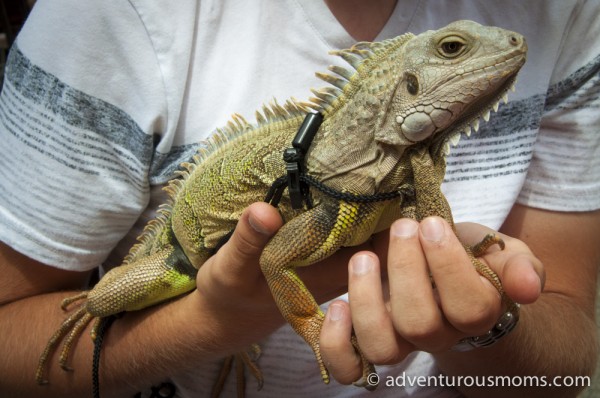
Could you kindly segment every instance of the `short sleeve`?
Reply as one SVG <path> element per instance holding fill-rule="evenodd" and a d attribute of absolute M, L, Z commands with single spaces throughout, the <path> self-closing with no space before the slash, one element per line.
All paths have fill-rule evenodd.
<path fill-rule="evenodd" d="M 120 239 L 126 234 L 148 202 L 149 194 L 148 174 L 153 155 L 153 132 L 159 130 L 164 113 L 163 86 L 154 51 L 138 15 L 127 1 L 102 1 L 84 2 L 73 0 L 40 0 L 36 5 L 10 52 L 0 99 L 0 240 L 17 250 L 43 263 L 70 270 L 86 270 L 100 265 Z"/>

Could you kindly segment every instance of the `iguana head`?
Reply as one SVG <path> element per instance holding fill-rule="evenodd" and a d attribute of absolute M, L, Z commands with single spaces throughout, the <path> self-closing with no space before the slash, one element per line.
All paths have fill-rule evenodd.
<path fill-rule="evenodd" d="M 397 81 L 394 94 L 391 98 L 384 126 L 391 129 L 396 123 L 398 135 L 381 135 L 380 140 L 395 145 L 422 141 L 434 136 L 433 140 L 458 137 L 461 131 L 469 133 L 471 124 L 477 130 L 479 117 L 489 118 L 490 109 L 497 109 L 498 102 L 514 84 L 517 73 L 525 61 L 527 48 L 524 38 L 516 33 L 497 28 L 485 27 L 470 21 L 458 21 L 441 30 L 427 32 L 405 43 L 402 72 Z"/>
<path fill-rule="evenodd" d="M 340 88 L 338 95 L 331 91 L 317 92 L 318 100 L 325 104 L 325 112 L 339 111 L 347 102 L 356 109 L 344 109 L 356 123 L 356 127 L 368 125 L 374 135 L 373 139 L 381 144 L 403 147 L 422 142 L 442 149 L 449 140 L 456 140 L 462 132 L 470 134 L 472 128 L 477 130 L 480 116 L 487 120 L 490 110 L 496 110 L 500 100 L 506 97 L 506 92 L 513 87 L 517 73 L 525 62 L 527 49 L 525 39 L 517 33 L 494 27 L 486 27 L 471 21 L 458 21 L 436 31 L 428 31 L 418 35 L 407 34 L 390 40 L 377 43 L 360 43 L 350 49 L 336 52 L 357 70 L 352 74 L 342 68 L 330 67 L 338 76 L 319 74 L 320 77 Z M 351 97 L 351 101 L 343 100 Z"/>

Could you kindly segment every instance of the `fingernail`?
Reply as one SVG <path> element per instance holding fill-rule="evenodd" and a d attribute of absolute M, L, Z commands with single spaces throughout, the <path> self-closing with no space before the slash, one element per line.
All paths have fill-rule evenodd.
<path fill-rule="evenodd" d="M 339 321 L 343 316 L 343 308 L 338 304 L 332 303 L 329 307 L 328 311 L 327 312 L 330 320 L 335 321 Z"/>
<path fill-rule="evenodd" d="M 421 230 L 425 239 L 434 242 L 440 242 L 443 238 L 445 233 L 443 224 L 440 218 L 434 217 L 428 217 L 422 221 L 421 226 Z"/>
<path fill-rule="evenodd" d="M 402 238 L 410 238 L 416 235 L 418 229 L 418 225 L 415 221 L 408 219 L 400 219 L 392 224 L 391 228 L 391 232 L 394 236 Z"/>
<path fill-rule="evenodd" d="M 260 221 L 256 220 L 252 214 L 250 214 L 248 218 L 248 222 L 253 229 L 257 232 L 263 235 L 270 235 L 271 233 L 264 226 Z"/>
<path fill-rule="evenodd" d="M 354 256 L 351 260 L 351 266 L 353 274 L 358 275 L 364 275 L 370 272 L 373 266 L 372 261 L 373 261 L 369 255 L 364 254 Z"/>

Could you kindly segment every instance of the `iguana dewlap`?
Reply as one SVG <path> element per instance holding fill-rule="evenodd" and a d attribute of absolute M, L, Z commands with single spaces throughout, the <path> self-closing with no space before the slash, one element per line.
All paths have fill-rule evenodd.
<path fill-rule="evenodd" d="M 517 73 L 525 61 L 527 48 L 523 37 L 516 33 L 467 21 L 460 21 L 436 31 L 428 31 L 419 35 L 407 34 L 382 42 L 357 44 L 350 49 L 332 52 L 350 63 L 348 68 L 330 67 L 331 74 L 317 74 L 332 86 L 318 90 L 309 102 L 287 101 L 283 106 L 273 103 L 256 113 L 257 125 L 251 125 L 238 115 L 208 141 L 207 145 L 167 188 L 172 200 L 162 207 L 160 216 L 150 223 L 121 266 L 109 271 L 92 290 L 64 303 L 82 299 L 81 305 L 56 333 L 41 357 L 36 377 L 43 384 L 46 363 L 61 340 L 66 340 L 59 362 L 66 366 L 69 349 L 79 334 L 92 319 L 144 308 L 195 289 L 196 272 L 212 254 L 219 241 L 233 229 L 243 210 L 253 202 L 262 201 L 274 180 L 287 173 L 281 154 L 288 148 L 306 113 L 314 109 L 323 114 L 324 119 L 306 155 L 304 168 L 309 175 L 333 190 L 352 194 L 371 195 L 410 187 L 415 194 L 381 202 L 363 203 L 336 199 L 318 190 L 311 190 L 312 206 L 294 210 L 286 193 L 278 206 L 285 223 L 267 245 L 260 259 L 261 268 L 283 316 L 314 350 L 325 382 L 330 379 L 319 352 L 319 335 L 324 315 L 294 269 L 327 258 L 341 247 L 359 245 L 400 217 L 422 218 L 437 214 L 452 223 L 451 211 L 440 189 L 445 171 L 445 159 L 450 143 L 478 128 L 480 118 L 487 119 L 513 85 Z M 475 267 L 497 287 L 509 308 L 515 306 L 504 293 L 498 277 L 476 258 L 489 245 L 483 244 L 474 251 L 466 247 Z M 363 358 L 364 375 L 374 371 L 373 367 Z"/>

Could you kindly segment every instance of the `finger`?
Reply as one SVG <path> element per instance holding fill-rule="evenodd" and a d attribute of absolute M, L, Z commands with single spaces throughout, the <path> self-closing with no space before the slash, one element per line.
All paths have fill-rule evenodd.
<path fill-rule="evenodd" d="M 322 327 L 320 337 L 320 347 L 323 360 L 332 377 L 342 384 L 349 384 L 359 379 L 362 375 L 360 358 L 351 343 L 352 323 L 348 303 L 341 301 L 334 301 L 330 305 L 327 311 Z"/>
<path fill-rule="evenodd" d="M 544 268 L 540 260 L 535 256 L 524 242 L 495 231 L 481 225 L 472 223 L 461 223 L 456 225 L 460 240 L 468 244 L 474 244 L 481 240 L 486 234 L 493 233 L 499 235 L 507 245 L 504 250 L 492 247 L 481 257 L 499 276 L 506 294 L 518 303 L 527 304 L 536 301 L 539 297 L 543 289 L 545 278 Z"/>
<path fill-rule="evenodd" d="M 501 302 L 499 294 L 492 284 L 476 272 L 469 257 L 448 223 L 440 217 L 427 217 L 420 223 L 420 241 L 423 248 L 433 277 L 440 296 L 440 302 L 445 316 L 454 327 L 463 332 L 470 335 L 477 335 L 489 330 L 501 314 Z"/>
<path fill-rule="evenodd" d="M 385 304 L 383 292 L 378 258 L 372 252 L 359 252 L 349 262 L 349 300 L 354 328 L 359 345 L 367 359 L 376 364 L 385 364 L 396 363 L 407 355 L 414 348 L 408 342 L 398 339 L 389 313 Z"/>
<path fill-rule="evenodd" d="M 499 274 L 506 294 L 518 303 L 525 304 L 529 304 L 535 302 L 541 295 L 544 283 L 545 275 L 540 261 L 526 254 L 519 254 L 508 257 Z"/>
<path fill-rule="evenodd" d="M 392 320 L 397 331 L 405 339 L 421 350 L 431 352 L 437 352 L 451 346 L 463 335 L 445 322 L 433 291 L 426 258 L 420 243 L 418 233 L 419 225 L 416 221 L 409 219 L 401 219 L 393 223 L 390 229 L 388 263 L 388 271 L 390 288 Z"/>
<path fill-rule="evenodd" d="M 215 256 L 208 261 L 200 268 L 199 272 L 211 272 L 211 281 L 220 283 L 230 288 L 245 284 L 252 286 L 250 282 L 262 276 L 258 263 L 261 253 L 270 239 L 282 225 L 282 220 L 277 210 L 269 204 L 259 202 L 249 206 L 242 214 L 231 237 L 225 245 L 221 247 Z"/>
<path fill-rule="evenodd" d="M 358 251 L 354 248 L 342 248 L 333 255 L 322 261 L 306 267 L 298 267 L 296 270 L 300 279 L 304 281 L 308 289 L 313 295 L 315 299 L 318 303 L 323 303 L 345 294 L 348 290 L 348 264 L 351 257 Z"/>

